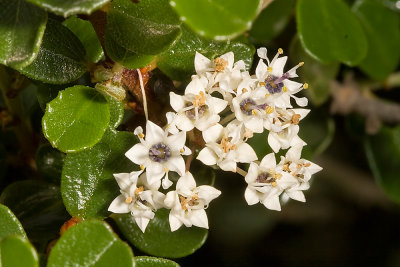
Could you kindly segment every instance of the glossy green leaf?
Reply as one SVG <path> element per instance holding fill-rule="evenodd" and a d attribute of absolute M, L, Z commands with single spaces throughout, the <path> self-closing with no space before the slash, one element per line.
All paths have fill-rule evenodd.
<path fill-rule="evenodd" d="M 112 96 L 104 95 L 109 105 L 110 115 L 110 124 L 109 122 L 110 127 L 117 128 L 121 123 L 123 119 L 124 115 L 124 105 L 122 101 L 118 101 L 111 97 Z"/>
<path fill-rule="evenodd" d="M 35 59 L 38 54 L 43 35 L 45 31 L 47 19 L 47 13 L 31 4 L 27 3 L 23 0 L 0 0 L 0 63 L 14 67 L 23 67 L 31 63 Z"/>
<path fill-rule="evenodd" d="M 40 106 L 42 110 L 46 109 L 47 102 L 48 103 L 58 96 L 58 94 L 60 91 L 65 89 L 66 87 L 65 85 L 45 84 L 46 83 L 37 82 L 36 85 L 36 96 L 38 100 Z"/>
<path fill-rule="evenodd" d="M 384 4 L 387 7 L 395 11 L 400 12 L 400 5 L 398 1 L 399 0 L 380 0 L 380 2 Z"/>
<path fill-rule="evenodd" d="M 85 267 L 89 266 L 98 267 L 102 266 L 103 267 L 109 266 L 118 267 L 134 267 L 135 265 L 133 254 L 130 247 L 119 239 L 113 232 L 111 228 L 104 222 L 89 220 L 77 224 L 65 232 L 53 248 L 48 259 L 47 267 L 73 266 L 78 267 Z"/>
<path fill-rule="evenodd" d="M 299 36 L 302 44 L 305 49 L 310 55 L 323 62 L 330 63 L 328 62 L 339 61 L 351 66 L 357 65 L 366 55 L 368 46 L 366 37 L 357 18 L 343 0 L 299 0 L 297 4 L 297 24 Z"/>
<path fill-rule="evenodd" d="M 45 136 L 53 146 L 64 152 L 74 152 L 83 150 L 93 146 L 100 141 L 110 122 L 110 113 L 108 104 L 104 97 L 93 89 L 85 86 L 77 85 L 60 92 L 57 98 L 47 104 L 46 111 L 42 121 L 43 131 Z"/>
<path fill-rule="evenodd" d="M 369 165 L 376 180 L 391 200 L 400 204 L 400 180 L 398 175 L 400 171 L 399 159 L 400 157 L 400 126 L 393 128 L 383 127 L 379 133 L 375 135 L 367 137 L 365 141 L 365 149 Z"/>
<path fill-rule="evenodd" d="M 204 244 L 208 234 L 208 230 L 203 228 L 193 227 L 188 228 L 183 226 L 176 231 L 172 232 L 171 231 L 168 218 L 169 216 L 169 210 L 165 209 L 161 209 L 156 212 L 155 217 L 151 220 L 146 229 L 145 234 L 141 231 L 130 214 L 113 214 L 112 217 L 127 240 L 136 247 L 142 251 L 148 254 L 159 257 L 177 258 L 186 256 L 193 253 Z"/>
<path fill-rule="evenodd" d="M 29 65 L 23 68 L 18 68 L 19 71 L 30 78 L 44 82 L 54 84 L 64 84 L 76 80 L 85 73 L 86 67 L 84 62 L 85 58 L 85 50 L 79 39 L 67 28 L 57 21 L 49 19 L 46 28 L 41 46 L 38 54 L 35 60 Z"/>
<path fill-rule="evenodd" d="M 5 206 L 0 204 L 0 240 L 5 237 L 12 235 L 17 235 L 21 236 L 25 238 L 26 236 L 25 232 L 21 224 L 15 215 Z"/>
<path fill-rule="evenodd" d="M 154 59 L 155 55 L 149 55 L 139 54 L 125 48 L 120 45 L 115 41 L 114 41 L 109 33 L 110 29 L 107 27 L 105 35 L 105 47 L 107 54 L 113 61 L 118 63 L 129 69 L 134 69 L 143 67 L 150 63 Z"/>
<path fill-rule="evenodd" d="M 80 19 L 74 16 L 69 18 L 63 22 L 63 25 L 72 31 L 79 39 L 82 43 L 85 48 L 87 58 L 92 62 L 96 63 L 104 58 L 104 53 L 101 44 L 91 23 L 88 21 Z"/>
<path fill-rule="evenodd" d="M 39 242 L 43 241 L 46 243 L 51 239 L 56 237 L 62 225 L 69 217 L 63 205 L 60 193 L 59 187 L 54 185 L 34 180 L 26 180 L 22 181 L 16 182 L 8 186 L 2 193 L 0 197 L 0 202 L 8 207 L 12 210 L 23 226 L 29 238 L 34 242 Z"/>
<path fill-rule="evenodd" d="M 353 10 L 360 20 L 367 38 L 369 47 L 367 55 L 361 62 L 359 66 L 364 72 L 374 79 L 381 80 L 385 79 L 389 74 L 395 70 L 399 63 L 400 55 L 400 38 L 399 15 L 388 9 L 376 0 L 362 0 L 355 3 Z"/>
<path fill-rule="evenodd" d="M 173 47 L 158 56 L 157 65 L 162 71 L 172 79 L 177 80 L 182 80 L 187 79 L 195 72 L 194 65 L 194 60 L 196 51 L 209 58 L 214 58 L 227 52 L 233 51 L 235 55 L 235 61 L 242 60 L 246 63 L 246 67 L 250 69 L 255 51 L 253 46 L 240 41 L 222 42 L 211 41 L 197 35 L 193 32 L 185 27 L 182 27 L 182 36 Z"/>
<path fill-rule="evenodd" d="M 61 176 L 61 172 L 65 158 L 65 154 L 54 148 L 49 144 L 44 144 L 39 147 L 36 154 L 36 165 L 39 173 L 48 181 L 56 184 L 60 184 Z"/>
<path fill-rule="evenodd" d="M 49 11 L 53 12 L 58 15 L 66 17 L 75 14 L 89 14 L 95 10 L 99 8 L 111 0 L 26 0 L 33 3 Z"/>
<path fill-rule="evenodd" d="M 171 0 L 170 3 L 180 16 L 179 18 L 192 28 L 196 32 L 200 35 L 218 40 L 225 40 L 234 38 L 250 28 L 252 23 L 255 18 L 260 7 L 263 1 L 257 0 L 249 0 L 245 1 L 239 0 L 193 0 L 189 1 L 185 0 Z"/>
<path fill-rule="evenodd" d="M 128 172 L 133 171 L 135 165 L 125 157 L 125 153 L 137 142 L 137 138 L 133 134 L 126 132 L 116 132 L 108 130 L 101 141 L 90 149 L 78 153 L 68 154 L 66 158 L 62 174 L 61 189 L 64 203 L 71 216 L 86 218 L 103 218 L 109 215 L 108 208 L 112 201 L 119 193 L 119 188 L 113 176 L 114 173 Z"/>
<path fill-rule="evenodd" d="M 180 23 L 179 19 L 172 9 L 169 5 L 167 0 L 139 1 L 137 4 L 130 0 L 114 0 L 111 10 L 108 12 L 107 21 L 107 31 L 112 39 L 121 46 L 129 50 L 140 54 L 153 55 L 157 54 L 167 49 L 181 34 Z"/>
<path fill-rule="evenodd" d="M 29 242 L 29 241 L 22 237 L 18 236 L 10 236 L 5 238 L 0 241 L 0 266 L 5 267 L 37 267 L 39 263 L 38 256 L 33 246 Z"/>
<path fill-rule="evenodd" d="M 330 86 L 331 82 L 335 79 L 338 73 L 340 65 L 339 62 L 335 62 L 328 64 L 324 64 L 307 54 L 304 49 L 301 45 L 298 37 L 296 36 L 292 41 L 289 52 L 292 62 L 303 62 L 306 64 L 297 70 L 297 74 L 301 77 L 296 81 L 309 84 L 309 88 L 304 91 L 313 104 L 317 106 L 322 104 L 329 98 L 330 94 Z"/>
<path fill-rule="evenodd" d="M 149 257 L 145 256 L 141 256 L 139 257 L 135 257 L 136 265 L 136 267 L 179 267 L 179 264 L 176 263 L 170 260 L 165 259 L 161 258 Z"/>
<path fill-rule="evenodd" d="M 295 5 L 295 0 L 280 0 L 276 1 L 273 1 L 264 9 L 262 11 L 255 20 L 251 29 L 249 32 L 249 38 L 253 43 L 262 44 L 266 43 L 280 34 L 284 30 L 290 19 Z"/>

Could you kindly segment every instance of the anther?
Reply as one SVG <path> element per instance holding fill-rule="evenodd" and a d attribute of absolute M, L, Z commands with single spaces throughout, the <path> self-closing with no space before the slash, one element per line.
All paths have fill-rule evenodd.
<path fill-rule="evenodd" d="M 308 83 L 304 83 L 303 86 L 304 89 L 308 89 L 309 87 Z"/>
<path fill-rule="evenodd" d="M 130 204 L 132 202 L 133 198 L 131 197 L 129 197 L 125 199 L 125 203 Z"/>
<path fill-rule="evenodd" d="M 146 136 L 142 133 L 139 133 L 138 136 L 138 137 L 142 139 Z"/>

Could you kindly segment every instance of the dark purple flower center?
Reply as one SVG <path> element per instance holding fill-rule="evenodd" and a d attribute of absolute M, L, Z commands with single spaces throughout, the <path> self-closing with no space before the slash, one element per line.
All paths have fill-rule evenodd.
<path fill-rule="evenodd" d="M 171 155 L 171 151 L 169 147 L 165 144 L 163 143 L 159 143 L 154 145 L 149 149 L 149 155 L 150 159 L 156 162 L 167 162 Z"/>

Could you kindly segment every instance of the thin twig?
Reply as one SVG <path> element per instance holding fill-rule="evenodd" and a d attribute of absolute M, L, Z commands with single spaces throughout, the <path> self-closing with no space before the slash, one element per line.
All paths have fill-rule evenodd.
<path fill-rule="evenodd" d="M 143 83 L 142 75 L 139 68 L 138 70 L 137 68 L 137 71 L 140 83 L 141 91 L 142 91 L 143 103 L 144 113 L 145 111 L 146 122 L 148 119 L 148 115 L 147 102 L 146 95 Z"/>

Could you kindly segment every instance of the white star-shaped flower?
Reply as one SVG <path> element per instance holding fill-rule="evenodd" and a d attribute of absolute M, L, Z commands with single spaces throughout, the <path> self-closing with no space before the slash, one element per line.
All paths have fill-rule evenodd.
<path fill-rule="evenodd" d="M 221 194 L 220 191 L 211 186 L 203 185 L 196 188 L 196 183 L 191 173 L 187 172 L 178 180 L 175 191 L 168 192 L 164 201 L 165 206 L 170 209 L 169 219 L 171 231 L 175 231 L 180 228 L 183 224 L 187 227 L 191 227 L 192 225 L 208 229 L 208 219 L 205 210 L 208 206 L 210 202 Z"/>
<path fill-rule="evenodd" d="M 194 77 L 192 81 L 188 85 L 183 96 L 170 92 L 170 103 L 172 107 L 177 113 L 172 124 L 184 131 L 190 131 L 195 127 L 201 131 L 205 130 L 220 120 L 220 116 L 218 114 L 226 108 L 228 102 L 219 98 L 211 96 L 210 94 L 206 93 L 205 89 L 208 81 L 204 76 Z"/>
<path fill-rule="evenodd" d="M 289 78 L 298 77 L 296 73 L 296 69 L 304 64 L 303 61 L 285 73 L 283 70 L 287 60 L 287 56 L 281 57 L 278 56 L 284 52 L 280 48 L 273 59 L 269 61 L 266 48 L 259 48 L 257 51 L 258 56 L 261 58 L 256 69 L 256 78 L 258 82 L 258 86 L 266 88 L 268 92 L 266 96 L 271 106 L 282 108 L 291 108 L 290 97 L 294 98 L 297 104 L 302 107 L 307 105 L 308 101 L 306 97 L 298 98 L 293 94 L 295 94 L 308 86 L 289 80 Z M 264 63 L 263 58 L 267 61 L 268 65 Z"/>
<path fill-rule="evenodd" d="M 240 124 L 234 121 L 229 124 L 224 128 L 220 123 L 213 126 L 203 132 L 203 138 L 206 143 L 206 147 L 201 150 L 197 158 L 206 165 L 213 165 L 217 164 L 222 170 L 236 172 L 237 162 L 248 163 L 257 160 L 257 156 L 252 147 L 243 141 L 244 137 L 243 132 L 244 132 Z"/>
<path fill-rule="evenodd" d="M 140 143 L 136 144 L 128 151 L 125 154 L 131 161 L 139 165 L 142 170 L 146 169 L 148 180 L 151 185 L 166 176 L 163 181 L 163 188 L 165 189 L 171 186 L 172 182 L 168 178 L 168 172 L 173 171 L 181 175 L 185 172 L 185 163 L 181 155 L 182 154 L 190 154 L 191 152 L 189 148 L 185 147 L 186 136 L 186 132 L 177 132 L 179 133 L 169 135 L 168 129 L 165 131 L 160 127 L 150 121 L 147 121 L 146 126 L 146 136 L 144 135 L 141 127 L 135 128 L 135 134 L 137 134 L 140 140 Z"/>
<path fill-rule="evenodd" d="M 281 167 L 276 165 L 276 161 L 274 153 L 270 153 L 264 157 L 259 165 L 253 162 L 251 163 L 245 179 L 248 185 L 245 191 L 245 199 L 250 206 L 260 202 L 268 209 L 280 211 L 281 209 L 279 197 L 285 189 L 297 183 L 297 181 L 290 174 L 283 172 Z"/>
<path fill-rule="evenodd" d="M 121 195 L 115 198 L 109 206 L 108 210 L 114 213 L 126 213 L 130 212 L 141 231 L 144 232 L 149 222 L 154 216 L 154 211 L 162 207 L 165 195 L 157 190 L 160 186 L 160 181 L 156 182 L 153 184 L 149 184 L 146 177 L 146 174 L 141 171 L 137 171 L 139 172 L 113 174 L 120 188 Z"/>

